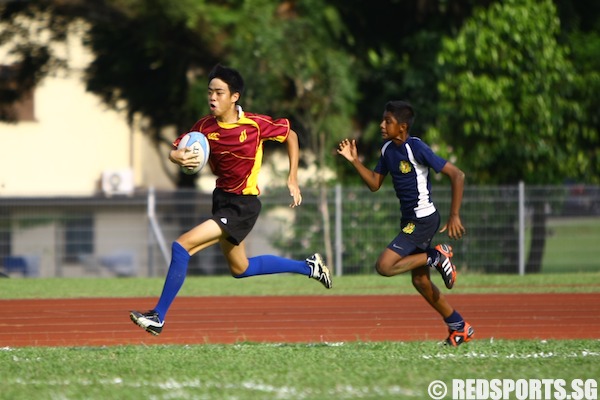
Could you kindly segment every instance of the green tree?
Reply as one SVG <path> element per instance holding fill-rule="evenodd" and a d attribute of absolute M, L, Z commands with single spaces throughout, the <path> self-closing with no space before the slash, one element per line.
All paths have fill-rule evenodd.
<path fill-rule="evenodd" d="M 571 177 L 584 182 L 600 184 L 600 116 L 598 112 L 600 106 L 600 17 L 597 24 L 599 29 L 589 31 L 577 30 L 568 34 L 568 41 L 570 45 L 572 62 L 576 70 L 574 95 L 583 110 L 583 117 L 579 121 L 579 134 L 569 139 L 575 141 L 576 153 L 570 159 L 572 169 L 577 172 Z"/>
<path fill-rule="evenodd" d="M 396 99 L 405 99 L 412 102 L 418 113 L 413 132 L 420 137 L 434 121 L 438 97 L 437 92 L 436 59 L 444 35 L 450 35 L 457 31 L 471 14 L 475 4 L 483 6 L 494 2 L 490 0 L 458 0 L 450 2 L 437 0 L 406 0 L 400 1 L 378 0 L 365 1 L 351 0 L 328 0 L 337 8 L 346 29 L 340 39 L 340 45 L 357 60 L 354 73 L 357 77 L 361 96 L 358 100 L 357 107 L 355 135 L 360 154 L 368 160 L 376 160 L 381 143 L 378 126 L 385 101 Z M 339 163 L 339 177 L 346 182 L 355 183 L 360 181 L 349 163 Z"/>
<path fill-rule="evenodd" d="M 479 183 L 514 184 L 520 181 L 533 184 L 560 183 L 567 177 L 584 173 L 576 160 L 584 150 L 577 148 L 578 140 L 572 140 L 584 134 L 578 121 L 583 120 L 584 110 L 574 99 L 575 71 L 568 57 L 568 49 L 557 41 L 561 27 L 552 1 L 508 0 L 476 11 L 455 37 L 445 39 L 438 60 L 440 79 L 438 86 L 440 100 L 438 112 L 437 129 L 430 129 L 429 134 L 456 146 L 455 153 L 471 180 Z M 545 241 L 545 215 L 542 207 L 534 209 L 533 239 L 527 266 L 528 272 L 539 272 Z M 515 252 L 517 246 L 505 246 Z M 513 229 L 507 225 L 507 235 Z"/>

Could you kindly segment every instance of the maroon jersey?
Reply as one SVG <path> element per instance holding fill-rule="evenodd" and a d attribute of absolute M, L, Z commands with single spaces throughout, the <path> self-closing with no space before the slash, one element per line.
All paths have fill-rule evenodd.
<path fill-rule="evenodd" d="M 268 139 L 284 143 L 289 134 L 290 124 L 288 119 L 273 119 L 269 116 L 243 112 L 240 107 L 238 121 L 234 123 L 219 123 L 213 115 L 205 116 L 195 123 L 190 131 L 200 131 L 208 138 L 210 145 L 210 151 L 209 164 L 213 173 L 217 176 L 216 187 L 230 193 L 249 195 L 257 195 L 261 192 L 258 187 L 258 175 L 262 164 L 263 152 L 263 142 Z M 172 143 L 175 149 L 184 133 Z"/>

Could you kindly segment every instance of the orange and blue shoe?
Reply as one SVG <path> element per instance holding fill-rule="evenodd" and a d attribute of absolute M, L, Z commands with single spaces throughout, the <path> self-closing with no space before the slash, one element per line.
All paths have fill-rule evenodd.
<path fill-rule="evenodd" d="M 474 334 L 474 329 L 469 323 L 465 322 L 464 328 L 460 330 L 449 330 L 449 335 L 444 344 L 451 346 L 456 347 L 462 344 L 470 341 Z"/>
<path fill-rule="evenodd" d="M 445 285 L 448 289 L 452 289 L 456 279 L 456 267 L 451 261 L 451 257 L 453 256 L 452 247 L 446 244 L 438 244 L 435 248 L 440 254 L 440 258 L 435 265 L 435 267 L 441 275 L 444 281 Z"/>

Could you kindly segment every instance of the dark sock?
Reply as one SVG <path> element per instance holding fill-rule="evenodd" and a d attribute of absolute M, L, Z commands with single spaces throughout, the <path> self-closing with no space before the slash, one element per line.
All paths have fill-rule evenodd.
<path fill-rule="evenodd" d="M 464 329 L 465 323 L 462 317 L 458 312 L 454 310 L 452 314 L 448 317 L 443 319 L 445 322 L 451 331 L 452 329 L 453 331 L 458 330 L 458 331 Z"/>
<path fill-rule="evenodd" d="M 433 248 L 429 248 L 426 250 L 427 258 L 427 265 L 431 267 L 436 267 L 439 262 L 440 258 L 440 254 L 439 251 Z"/>

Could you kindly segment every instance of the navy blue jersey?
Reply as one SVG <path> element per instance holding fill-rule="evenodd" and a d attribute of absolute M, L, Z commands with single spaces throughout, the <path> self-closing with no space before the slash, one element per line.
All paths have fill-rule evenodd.
<path fill-rule="evenodd" d="M 447 161 L 435 154 L 429 146 L 416 137 L 409 137 L 406 142 L 400 145 L 394 144 L 391 140 L 384 143 L 381 149 L 381 156 L 374 171 L 379 174 L 384 175 L 391 174 L 395 191 L 399 200 L 403 218 L 422 218 L 433 214 L 436 210 L 431 198 L 430 168 L 439 173 Z"/>

